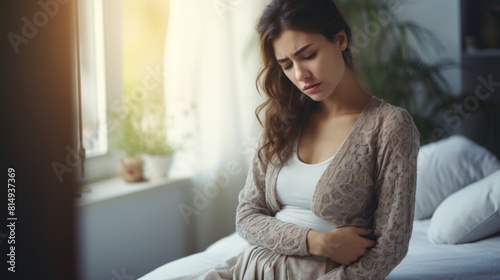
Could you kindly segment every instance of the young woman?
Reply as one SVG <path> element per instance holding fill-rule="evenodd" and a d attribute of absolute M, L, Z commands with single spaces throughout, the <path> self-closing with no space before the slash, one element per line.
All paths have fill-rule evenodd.
<path fill-rule="evenodd" d="M 251 166 L 244 189 L 240 193 L 236 221 L 236 230 L 251 246 L 219 266 L 187 279 L 383 279 L 406 255 L 412 228 L 416 179 L 416 160 L 419 147 L 419 134 L 409 114 L 405 111 L 368 94 L 359 84 L 350 51 L 351 30 L 333 0 L 273 0 L 265 9 L 258 23 L 264 67 L 257 78 L 268 99 L 256 112 L 263 112 L 263 130 L 260 147 Z"/>

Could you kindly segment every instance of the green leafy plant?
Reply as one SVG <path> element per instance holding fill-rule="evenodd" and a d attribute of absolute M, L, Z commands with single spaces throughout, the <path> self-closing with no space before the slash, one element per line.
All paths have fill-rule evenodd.
<path fill-rule="evenodd" d="M 400 20 L 394 11 L 395 7 L 388 6 L 391 1 L 375 0 L 354 1 L 350 0 L 337 0 L 353 30 L 353 52 L 356 62 L 356 66 L 362 74 L 362 81 L 372 93 L 390 103 L 408 109 L 421 133 L 421 140 L 429 138 L 433 128 L 437 125 L 433 117 L 434 113 L 441 108 L 441 104 L 450 96 L 450 87 L 441 72 L 446 69 L 457 66 L 451 61 L 446 59 L 431 63 L 425 61 L 418 53 L 418 48 L 426 52 L 433 52 L 440 54 L 446 49 L 433 32 L 413 22 Z M 400 8 L 407 4 L 403 1 Z"/>
<path fill-rule="evenodd" d="M 148 113 L 143 114 L 141 124 L 141 144 L 142 152 L 146 154 L 159 155 L 171 155 L 175 152 L 176 148 L 173 147 L 173 145 L 167 143 L 165 135 L 166 133 L 165 120 L 164 115 L 157 112 L 160 110 L 155 110 L 156 106 L 148 107 Z"/>
<path fill-rule="evenodd" d="M 110 130 L 110 145 L 120 150 L 124 151 L 127 156 L 138 156 L 141 152 L 141 134 L 138 129 L 140 120 L 140 114 L 133 109 L 131 110 L 126 110 L 122 112 L 108 112 L 108 118 L 110 122 L 109 128 Z"/>
<path fill-rule="evenodd" d="M 136 156 L 142 154 L 167 155 L 172 155 L 176 149 L 166 141 L 165 128 L 165 122 L 158 106 L 149 106 L 147 111 L 138 106 L 130 106 L 121 113 L 109 112 L 109 118 L 112 124 L 110 127 L 110 142 L 112 146 L 123 151 L 129 156 Z"/>

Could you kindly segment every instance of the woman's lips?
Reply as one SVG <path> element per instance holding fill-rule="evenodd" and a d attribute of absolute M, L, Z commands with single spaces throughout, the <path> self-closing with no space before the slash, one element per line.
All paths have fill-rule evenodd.
<path fill-rule="evenodd" d="M 320 87 L 321 83 L 316 83 L 318 84 L 314 84 L 309 86 L 304 87 L 303 91 L 308 94 L 313 93 Z"/>

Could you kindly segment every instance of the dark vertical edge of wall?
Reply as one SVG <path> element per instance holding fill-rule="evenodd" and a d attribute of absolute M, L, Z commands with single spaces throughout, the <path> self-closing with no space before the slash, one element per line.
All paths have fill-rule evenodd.
<path fill-rule="evenodd" d="M 7 1 L 2 4 L 0 19 L 1 72 L 0 77 L 0 119 L 2 135 L 0 145 L 1 173 L 0 205 L 0 279 L 77 279 L 75 261 L 75 215 L 74 200 L 78 184 L 76 178 L 78 170 L 68 150 L 77 150 L 75 130 L 75 104 L 76 100 L 73 83 L 71 30 L 72 26 L 72 1 L 62 0 L 42 0 L 38 1 Z M 13 234 L 7 227 L 7 168 L 15 168 L 15 218 L 15 244 L 8 244 L 8 239 L 1 234 Z M 11 246 L 15 246 L 15 274 L 8 271 L 9 264 L 5 262 Z M 25 39 L 19 46 L 17 54 L 8 34 L 14 34 Z M 66 167 L 60 181 L 53 168 L 53 164 Z M 51 15 L 44 9 L 40 3 L 53 3 Z M 27 31 L 26 22 L 33 23 L 37 21 L 36 31 L 32 29 Z M 23 35 L 23 27 L 28 36 Z"/>

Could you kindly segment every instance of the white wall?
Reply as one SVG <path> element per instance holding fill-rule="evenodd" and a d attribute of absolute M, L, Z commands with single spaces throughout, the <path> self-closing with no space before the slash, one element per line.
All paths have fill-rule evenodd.
<path fill-rule="evenodd" d="M 450 59 L 457 63 L 461 63 L 461 46 L 460 23 L 460 0 L 410 0 L 403 4 L 404 10 L 398 15 L 401 20 L 410 20 L 434 32 L 446 48 L 445 52 L 441 54 L 421 51 L 422 57 L 425 61 L 430 62 L 436 61 L 440 59 Z M 457 68 L 443 71 L 443 73 L 450 84 L 453 92 L 458 94 L 461 90 L 461 71 Z"/>

